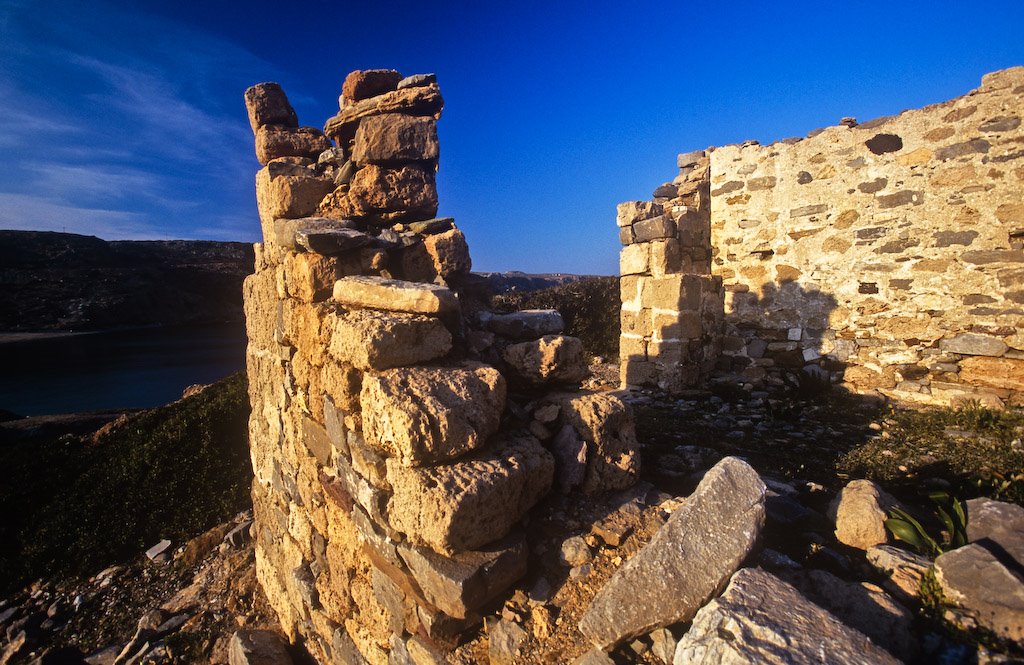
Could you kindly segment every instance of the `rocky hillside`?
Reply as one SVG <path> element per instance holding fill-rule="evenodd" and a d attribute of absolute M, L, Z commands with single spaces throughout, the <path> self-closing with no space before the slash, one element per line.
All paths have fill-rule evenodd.
<path fill-rule="evenodd" d="M 253 270 L 254 257 L 251 245 L 244 243 L 201 241 L 105 241 L 95 237 L 53 232 L 0 231 L 0 331 L 40 331 L 91 330 L 130 326 L 242 320 L 241 280 Z"/>

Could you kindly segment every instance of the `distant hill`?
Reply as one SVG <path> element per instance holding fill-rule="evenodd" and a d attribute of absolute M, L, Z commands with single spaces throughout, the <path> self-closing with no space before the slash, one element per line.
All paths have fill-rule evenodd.
<path fill-rule="evenodd" d="M 537 274 L 530 274 L 518 271 L 502 272 L 478 272 L 473 274 L 484 279 L 494 293 L 517 292 L 530 292 L 564 285 L 595 277 L 591 275 L 580 275 L 561 273 Z"/>
<path fill-rule="evenodd" d="M 0 231 L 0 331 L 68 331 L 97 330 L 117 327 L 243 320 L 241 289 L 243 278 L 253 271 L 254 256 L 252 246 L 246 243 L 202 241 L 107 241 L 91 236 L 52 232 Z"/>

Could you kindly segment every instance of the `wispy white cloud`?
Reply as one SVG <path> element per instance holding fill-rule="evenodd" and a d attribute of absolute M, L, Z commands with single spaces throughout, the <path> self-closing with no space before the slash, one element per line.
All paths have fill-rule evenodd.
<path fill-rule="evenodd" d="M 265 63 L 238 46 L 162 17 L 114 10 L 100 2 L 72 10 L 83 12 L 83 22 L 68 19 L 57 24 L 41 22 L 33 2 L 5 2 L 0 7 L 0 96 L 5 110 L 0 115 L 0 146 L 5 154 L 6 168 L 0 172 L 0 228 L 69 230 L 114 239 L 154 237 L 204 237 L 212 239 L 251 239 L 257 226 L 251 182 L 255 171 L 251 134 L 240 97 L 252 70 L 266 71 Z"/>

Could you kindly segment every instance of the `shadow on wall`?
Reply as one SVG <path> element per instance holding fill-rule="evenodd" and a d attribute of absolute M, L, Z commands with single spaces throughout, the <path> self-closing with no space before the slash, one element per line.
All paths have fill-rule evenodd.
<path fill-rule="evenodd" d="M 846 366 L 843 361 L 851 355 L 853 340 L 838 340 L 829 325 L 830 316 L 837 307 L 837 299 L 829 293 L 805 288 L 792 279 L 778 282 L 766 282 L 756 291 L 743 287 L 734 287 L 726 292 L 721 356 L 716 363 L 714 378 L 718 380 L 738 379 L 752 388 L 790 385 L 797 388 L 822 382 L 837 383 L 842 381 Z"/>

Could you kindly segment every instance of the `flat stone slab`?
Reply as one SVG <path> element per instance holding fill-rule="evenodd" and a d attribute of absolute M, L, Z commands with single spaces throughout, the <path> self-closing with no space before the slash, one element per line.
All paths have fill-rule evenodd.
<path fill-rule="evenodd" d="M 452 617 L 464 619 L 508 588 L 527 572 L 528 547 L 524 536 L 507 538 L 480 550 L 466 552 L 449 557 L 440 555 L 430 550 L 415 548 L 402 544 L 398 546 L 398 554 L 406 564 L 426 600 L 439 610 Z"/>
<path fill-rule="evenodd" d="M 1019 567 L 1024 567 L 1024 507 L 986 498 L 976 498 L 966 502 L 968 542 L 981 544 L 991 551 L 1007 565 L 1014 563 Z M 1007 556 L 1013 561 L 1006 561 Z"/>
<path fill-rule="evenodd" d="M 999 561 L 992 552 L 978 544 L 970 544 L 939 556 L 934 562 L 935 573 L 946 597 L 969 612 L 979 624 L 991 630 L 1000 637 L 1017 641 L 1024 640 L 1024 582 Z"/>
<path fill-rule="evenodd" d="M 360 399 L 363 419 L 363 429 L 365 440 L 382 454 L 406 466 L 419 466 L 451 460 L 482 447 L 490 436 L 497 431 L 506 400 L 506 386 L 502 376 L 495 368 L 479 363 L 468 363 L 455 367 L 400 367 L 364 377 Z"/>
<path fill-rule="evenodd" d="M 344 306 L 433 315 L 459 311 L 458 301 L 455 295 L 450 289 L 438 285 L 389 279 L 367 276 L 350 276 L 336 281 L 333 292 L 334 300 Z"/>
<path fill-rule="evenodd" d="M 765 520 L 765 486 L 755 470 L 738 458 L 726 457 L 708 472 L 695 491 L 642 550 L 620 568 L 593 600 L 580 621 L 579 629 L 595 646 L 606 648 L 627 639 L 645 634 L 656 628 L 687 621 L 721 588 L 754 547 Z"/>
<path fill-rule="evenodd" d="M 394 492 L 387 508 L 392 528 L 405 534 L 411 542 L 446 555 L 477 549 L 507 535 L 528 510 L 551 488 L 555 463 L 547 450 L 532 436 L 501 436 L 485 449 L 447 465 L 421 468 L 410 468 L 392 459 L 387 460 L 387 475 Z"/>
<path fill-rule="evenodd" d="M 432 316 L 372 310 L 354 310 L 345 314 L 327 319 L 333 328 L 329 350 L 334 359 L 362 370 L 382 370 L 425 362 L 445 356 L 452 348 L 452 336 L 440 320 Z"/>
<path fill-rule="evenodd" d="M 556 335 L 562 333 L 564 329 L 564 321 L 557 309 L 539 309 L 535 310 L 523 310 L 515 312 L 501 314 L 486 312 L 479 314 L 479 322 L 485 330 L 516 340 L 536 339 L 546 335 Z"/>
<path fill-rule="evenodd" d="M 295 232 L 295 240 L 296 244 L 308 251 L 314 252 L 325 255 L 334 255 L 354 250 L 366 246 L 372 242 L 372 238 L 366 234 L 352 228 L 315 226 L 303 224 Z"/>
<path fill-rule="evenodd" d="M 724 593 L 697 613 L 689 630 L 676 647 L 673 665 L 724 665 L 756 663 L 768 665 L 818 665 L 825 663 L 895 665 L 901 662 L 860 633 L 849 627 L 825 610 L 806 599 L 797 590 L 770 574 L 759 569 L 742 569 L 735 574 Z"/>

